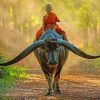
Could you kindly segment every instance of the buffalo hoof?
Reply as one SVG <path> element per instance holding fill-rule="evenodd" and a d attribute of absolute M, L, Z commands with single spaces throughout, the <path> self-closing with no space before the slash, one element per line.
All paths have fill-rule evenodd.
<path fill-rule="evenodd" d="M 55 94 L 61 94 L 61 91 L 59 90 L 55 90 Z"/>
<path fill-rule="evenodd" d="M 54 91 L 49 89 L 47 93 L 46 92 L 46 96 L 53 96 L 54 95 Z"/>

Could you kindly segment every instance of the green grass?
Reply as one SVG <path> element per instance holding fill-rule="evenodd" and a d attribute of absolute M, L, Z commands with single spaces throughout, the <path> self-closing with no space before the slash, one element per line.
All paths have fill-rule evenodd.
<path fill-rule="evenodd" d="M 5 78 L 0 79 L 0 95 L 1 95 L 6 92 L 13 90 L 14 82 L 13 83 L 14 79 L 11 77 L 8 76 Z"/>
<path fill-rule="evenodd" d="M 3 67 L 5 66 L 0 67 L 0 95 L 2 95 L 4 93 L 9 92 L 14 89 L 14 84 L 15 86 L 16 79 L 24 79 L 28 78 L 28 75 L 26 71 L 24 70 L 27 69 L 20 66 L 16 66 L 12 65 L 14 66 Z M 8 61 L 8 58 L 5 56 L 1 54 L 0 55 L 0 63 L 2 63 Z"/>

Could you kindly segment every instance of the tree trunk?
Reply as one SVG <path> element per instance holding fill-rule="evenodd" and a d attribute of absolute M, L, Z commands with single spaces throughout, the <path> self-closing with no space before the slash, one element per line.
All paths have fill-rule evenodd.
<path fill-rule="evenodd" d="M 83 47 L 88 47 L 88 43 L 89 45 L 88 40 L 88 28 L 84 28 L 82 29 L 83 33 Z"/>
<path fill-rule="evenodd" d="M 98 40 L 97 36 L 98 38 L 97 29 L 97 18 L 95 16 L 93 26 L 94 38 L 93 40 L 95 45 L 93 46 L 97 47 L 98 45 L 98 41 L 96 40 Z"/>

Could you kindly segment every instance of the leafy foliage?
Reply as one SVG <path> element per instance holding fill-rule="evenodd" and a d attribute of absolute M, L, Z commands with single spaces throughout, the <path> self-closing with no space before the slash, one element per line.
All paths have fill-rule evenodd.
<path fill-rule="evenodd" d="M 12 66 L 6 67 L 2 66 L 1 68 L 0 66 L 0 94 L 4 92 L 6 92 L 12 90 L 15 82 L 17 78 L 18 79 L 23 79 L 28 78 L 27 72 L 24 70 L 26 69 L 18 66 Z M 7 57 L 0 54 L 0 63 L 2 63 L 6 61 L 7 61 Z"/>

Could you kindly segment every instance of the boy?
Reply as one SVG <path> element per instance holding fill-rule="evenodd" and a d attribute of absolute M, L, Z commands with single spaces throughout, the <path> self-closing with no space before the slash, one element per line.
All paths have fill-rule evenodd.
<path fill-rule="evenodd" d="M 52 13 L 53 9 L 51 4 L 47 4 L 45 7 L 45 11 L 48 13 L 44 16 L 43 17 L 43 26 L 37 31 L 36 36 L 36 40 L 38 40 L 44 31 L 45 31 L 49 28 L 54 29 L 58 34 L 62 35 L 65 40 L 66 40 L 65 32 L 58 26 L 57 22 L 60 22 L 59 18 L 58 18 L 54 12 L 53 11 Z"/>

